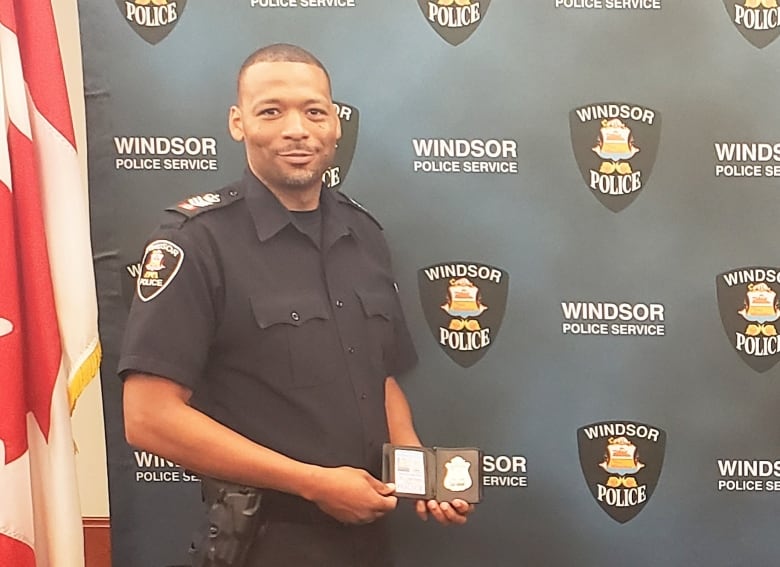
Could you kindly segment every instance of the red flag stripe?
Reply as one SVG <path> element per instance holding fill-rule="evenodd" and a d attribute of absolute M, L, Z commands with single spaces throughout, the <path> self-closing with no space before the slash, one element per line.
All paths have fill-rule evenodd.
<path fill-rule="evenodd" d="M 17 36 L 16 23 L 15 4 L 13 0 L 2 0 L 0 3 L 0 24 L 8 28 Z"/>
<path fill-rule="evenodd" d="M 32 548 L 16 539 L 0 534 L 0 565 L 4 566 L 23 567 L 36 567 L 35 556 Z"/>
<path fill-rule="evenodd" d="M 15 460 L 27 450 L 26 413 L 31 410 L 46 439 L 49 433 L 51 396 L 61 359 L 60 342 L 43 221 L 41 192 L 33 143 L 12 121 L 7 130 L 8 155 L 0 157 L 10 166 L 12 206 L 10 223 L 3 224 L 12 233 L 3 235 L 6 246 L 2 254 L 15 268 L 2 275 L 4 291 L 17 290 L 15 294 L 18 302 L 17 320 L 10 319 L 15 327 L 15 337 L 4 337 L 0 353 L 0 368 L 20 367 L 18 373 L 4 374 L 0 381 L 0 391 L 9 392 L 9 411 L 0 422 L 0 437 L 5 443 L 5 464 Z M 29 113 L 23 85 L 4 82 L 3 89 L 11 120 L 19 116 L 25 130 L 29 130 Z M 27 20 L 32 8 L 41 8 L 40 1 L 33 0 L 32 4 L 12 5 L 6 0 L 0 0 L 2 17 L 27 13 Z M 24 69 L 24 61 L 14 61 L 15 51 L 4 36 L 2 57 L 5 72 Z M 1 23 L 11 30 L 13 21 L 6 19 Z M 15 250 L 8 250 L 9 243 L 13 243 Z M 2 213 L 3 217 L 9 217 L 7 210 Z M 10 306 L 5 309 L 10 313 L 14 308 Z M 52 9 L 47 5 L 50 18 Z M 8 79 L 4 72 L 3 81 Z"/>
<path fill-rule="evenodd" d="M 18 276 L 23 284 L 22 291 L 22 317 L 20 323 L 23 340 L 23 359 L 28 409 L 32 411 L 45 437 L 49 435 L 51 397 L 62 356 L 58 326 L 42 212 L 41 189 L 35 165 L 34 150 L 31 141 L 21 134 L 14 126 L 9 125 L 9 138 L 17 235 L 17 256 Z"/>
<path fill-rule="evenodd" d="M 2 71 L 2 90 L 3 106 L 7 118 L 5 122 L 7 131 L 7 122 L 13 122 L 17 128 L 29 138 L 33 138 L 30 119 L 30 105 L 25 85 L 24 71 L 22 67 L 20 52 L 16 36 L 4 27 L 0 26 L 0 67 Z M 3 149 L 6 153 L 10 153 L 6 141 Z M 10 179 L 4 178 L 4 181 L 10 182 Z"/>
<path fill-rule="evenodd" d="M 0 0 L 0 24 L 16 33 L 26 82 L 33 100 L 40 113 L 75 147 L 75 140 L 55 24 L 49 0 Z"/>
<path fill-rule="evenodd" d="M 27 450 L 26 420 L 27 406 L 25 389 L 19 387 L 18 381 L 23 371 L 23 346 L 19 328 L 21 317 L 21 305 L 20 288 L 16 271 L 13 268 L 7 278 L 13 277 L 14 281 L 4 281 L 0 295 L 0 316 L 11 324 L 11 333 L 0 338 L 0 366 L 3 370 L 0 374 L 0 440 L 4 445 L 5 458 L 1 466 L 15 460 Z M 3 183 L 0 187 L 0 226 L 3 230 L 0 234 L 0 266 L 17 266 L 12 193 Z"/>
<path fill-rule="evenodd" d="M 91 302 L 74 296 L 73 289 L 78 289 L 69 271 L 76 263 L 80 274 L 91 269 L 87 238 L 78 237 L 87 226 L 88 215 L 75 214 L 68 206 L 83 197 L 63 73 L 50 0 L 0 0 L 0 109 L 5 109 L 5 131 L 0 131 L 0 267 L 0 428 L 0 556 L 0 567 L 84 567 L 83 541 L 68 403 L 68 381 L 75 360 L 92 359 L 90 343 L 98 338 L 88 331 L 81 342 L 74 331 L 84 325 L 81 314 L 90 311 Z M 76 226 L 70 227 L 61 220 L 66 215 Z M 74 303 L 81 311 L 69 308 Z"/>

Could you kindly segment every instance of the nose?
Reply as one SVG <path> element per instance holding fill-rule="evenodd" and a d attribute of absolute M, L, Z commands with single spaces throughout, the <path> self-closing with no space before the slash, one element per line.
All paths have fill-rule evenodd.
<path fill-rule="evenodd" d="M 306 118 L 301 112 L 290 112 L 285 118 L 284 128 L 282 133 L 284 137 L 295 139 L 302 139 L 308 137 L 309 135 L 306 125 Z"/>

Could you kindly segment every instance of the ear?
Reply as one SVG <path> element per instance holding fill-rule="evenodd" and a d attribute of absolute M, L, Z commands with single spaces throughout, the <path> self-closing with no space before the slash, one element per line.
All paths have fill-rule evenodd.
<path fill-rule="evenodd" d="M 240 142 L 244 140 L 244 132 L 241 111 L 235 104 L 229 108 L 228 127 L 231 136 L 235 141 Z"/>
<path fill-rule="evenodd" d="M 339 111 L 338 107 L 335 103 L 333 104 L 334 110 L 334 119 L 336 122 L 336 136 L 337 142 L 342 137 L 341 121 L 339 117 Z"/>

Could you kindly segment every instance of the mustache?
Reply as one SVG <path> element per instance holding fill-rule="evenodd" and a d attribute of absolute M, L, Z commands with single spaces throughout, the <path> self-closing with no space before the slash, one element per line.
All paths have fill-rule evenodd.
<path fill-rule="evenodd" d="M 277 153 L 283 154 L 284 153 L 300 152 L 313 153 L 317 153 L 317 147 L 305 144 L 298 143 L 283 147 L 277 150 Z"/>

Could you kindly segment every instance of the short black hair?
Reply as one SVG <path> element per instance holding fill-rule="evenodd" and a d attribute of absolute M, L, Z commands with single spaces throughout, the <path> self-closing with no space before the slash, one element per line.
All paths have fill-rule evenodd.
<path fill-rule="evenodd" d="M 290 62 L 310 64 L 318 67 L 324 72 L 327 79 L 329 91 L 331 90 L 331 83 L 329 74 L 323 63 L 316 57 L 308 51 L 296 45 L 284 43 L 276 43 L 258 49 L 248 56 L 239 69 L 237 80 L 237 87 L 240 88 L 240 84 L 245 71 L 250 67 L 256 63 L 263 62 Z"/>

